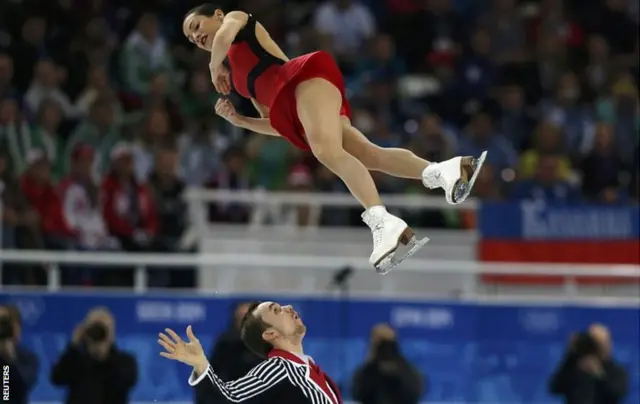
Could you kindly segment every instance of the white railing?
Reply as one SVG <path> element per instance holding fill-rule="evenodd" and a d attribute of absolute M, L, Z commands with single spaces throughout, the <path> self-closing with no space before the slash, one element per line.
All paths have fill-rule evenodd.
<path fill-rule="evenodd" d="M 172 254 L 144 253 L 105 253 L 80 251 L 58 252 L 48 251 L 2 250 L 0 254 L 0 262 L 29 263 L 82 264 L 116 266 L 127 266 L 182 267 L 230 265 L 244 267 L 258 266 L 270 268 L 311 268 L 323 270 L 333 270 L 347 265 L 356 270 L 371 270 L 371 266 L 365 258 L 341 257 L 330 257 L 275 255 L 268 256 L 257 254 L 242 255 L 236 254 L 188 254 L 184 253 Z M 594 264 L 550 264 L 496 263 L 457 261 L 406 260 L 398 270 L 425 273 L 442 272 L 472 274 L 486 273 L 515 275 L 520 274 L 536 275 L 585 276 L 623 277 L 636 278 L 640 277 L 640 265 L 614 264 L 610 265 Z"/>
<path fill-rule="evenodd" d="M 349 194 L 326 193 L 274 192 L 261 190 L 243 191 L 219 190 L 211 190 L 199 188 L 189 188 L 185 194 L 185 198 L 188 203 L 192 222 L 201 235 L 205 230 L 204 226 L 207 224 L 205 203 L 232 203 L 246 205 L 252 207 L 251 216 L 251 223 L 257 226 L 262 225 L 266 218 L 281 217 L 287 208 L 303 206 L 309 207 L 313 223 L 317 223 L 321 208 L 332 207 L 357 208 L 361 206 L 357 200 Z M 446 202 L 444 197 L 418 195 L 393 194 L 382 196 L 383 203 L 389 208 L 424 209 L 476 210 L 480 203 L 474 198 L 470 198 L 462 204 L 456 205 L 451 205 Z"/>
<path fill-rule="evenodd" d="M 331 207 L 360 207 L 360 203 L 351 195 L 342 193 L 313 193 L 291 192 L 273 192 L 261 190 L 245 191 L 219 190 L 211 190 L 199 188 L 189 188 L 185 194 L 185 198 L 189 201 L 200 202 L 236 203 L 251 205 L 301 205 Z M 479 206 L 479 202 L 473 198 L 467 199 L 463 204 L 451 205 L 446 202 L 444 197 L 404 194 L 391 194 L 381 196 L 385 206 L 396 208 L 452 209 L 459 210 L 474 210 Z"/>
<path fill-rule="evenodd" d="M 303 274 L 313 280 L 329 281 L 336 270 L 348 266 L 355 270 L 355 277 L 366 282 L 379 282 L 383 287 L 382 292 L 393 292 L 393 285 L 404 290 L 408 284 L 398 285 L 397 280 L 410 275 L 409 285 L 430 283 L 428 276 L 441 274 L 452 275 L 466 275 L 458 280 L 461 297 L 478 297 L 479 274 L 503 274 L 552 275 L 565 277 L 565 294 L 575 294 L 576 278 L 597 276 L 627 278 L 631 287 L 640 277 L 640 265 L 590 265 L 495 263 L 410 259 L 388 276 L 380 276 L 374 273 L 366 258 L 247 254 L 152 254 L 32 251 L 16 250 L 0 250 L 0 263 L 18 263 L 43 264 L 48 266 L 48 289 L 53 292 L 60 289 L 60 265 L 74 265 L 83 264 L 91 266 L 135 267 L 134 290 L 139 293 L 147 292 L 147 267 L 164 268 L 192 267 L 197 269 L 201 278 L 207 272 L 219 272 L 224 276 L 228 274 L 238 277 L 248 274 L 257 277 L 263 292 L 278 292 L 282 290 L 264 280 L 280 271 L 290 271 L 274 283 L 282 285 L 288 276 Z M 290 290 L 303 294 L 317 293 L 323 289 L 310 280 L 291 286 Z M 216 293 L 229 293 L 238 291 L 231 283 L 220 280 L 214 283 Z"/>

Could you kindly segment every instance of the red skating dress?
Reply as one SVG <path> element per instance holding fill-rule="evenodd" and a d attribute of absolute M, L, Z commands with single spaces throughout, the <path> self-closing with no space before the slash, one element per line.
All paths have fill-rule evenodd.
<path fill-rule="evenodd" d="M 256 99 L 259 103 L 270 108 L 270 122 L 273 128 L 282 136 L 301 149 L 310 150 L 304 134 L 304 130 L 297 113 L 295 91 L 297 85 L 306 80 L 314 78 L 323 78 L 334 84 L 340 91 L 342 95 L 341 115 L 350 117 L 350 107 L 345 95 L 345 86 L 343 77 L 337 65 L 329 53 L 322 51 L 314 52 L 297 57 L 286 62 L 268 53 L 260 44 L 255 33 L 256 21 L 250 14 L 247 24 L 237 35 L 227 55 L 231 71 L 232 79 L 235 90 L 243 97 Z"/>

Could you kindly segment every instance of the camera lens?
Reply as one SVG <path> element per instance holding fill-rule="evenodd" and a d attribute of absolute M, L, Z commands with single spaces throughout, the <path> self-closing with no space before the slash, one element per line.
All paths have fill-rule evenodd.
<path fill-rule="evenodd" d="M 95 342 L 100 342 L 104 341 L 107 337 L 108 333 L 106 326 L 100 323 L 93 323 L 88 326 L 85 331 L 85 335 L 88 340 Z"/>

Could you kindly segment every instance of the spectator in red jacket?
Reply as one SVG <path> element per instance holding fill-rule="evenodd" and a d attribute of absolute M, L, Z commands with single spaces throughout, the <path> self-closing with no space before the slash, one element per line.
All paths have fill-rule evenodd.
<path fill-rule="evenodd" d="M 27 163 L 28 167 L 21 180 L 21 188 L 28 201 L 38 215 L 47 246 L 54 249 L 65 249 L 70 247 L 72 241 L 77 235 L 75 231 L 70 227 L 63 216 L 62 205 L 59 195 L 51 181 L 51 166 L 45 154 L 42 150 L 30 150 L 27 156 Z"/>
<path fill-rule="evenodd" d="M 103 211 L 102 213 L 110 233 L 120 241 L 122 247 L 128 251 L 144 251 L 149 249 L 157 230 L 157 214 L 155 204 L 150 189 L 144 184 L 137 182 L 134 176 L 132 153 L 131 146 L 120 144 L 115 147 L 111 154 L 111 168 L 102 185 Z"/>

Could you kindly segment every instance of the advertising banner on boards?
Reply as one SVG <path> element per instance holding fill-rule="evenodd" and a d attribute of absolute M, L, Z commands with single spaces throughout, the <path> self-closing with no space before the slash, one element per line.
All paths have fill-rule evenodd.
<path fill-rule="evenodd" d="M 639 403 L 640 350 L 640 313 L 638 308 L 596 308 L 559 305 L 483 305 L 438 301 L 405 301 L 313 299 L 289 298 L 281 303 L 294 305 L 309 328 L 305 342 L 305 353 L 310 355 L 339 382 L 348 399 L 352 374 L 367 358 L 370 329 L 377 323 L 389 323 L 397 329 L 402 351 L 417 367 L 428 382 L 423 400 L 430 402 L 517 404 L 560 403 L 547 393 L 548 379 L 561 359 L 571 334 L 584 329 L 594 322 L 600 322 L 610 327 L 614 341 L 615 355 L 629 372 L 630 392 L 626 404 Z M 208 351 L 214 340 L 229 324 L 229 315 L 233 305 L 250 297 L 212 298 L 173 295 L 91 294 L 64 294 L 0 293 L 0 303 L 13 303 L 20 309 L 24 322 L 22 341 L 40 357 L 40 375 L 31 400 L 50 402 L 62 400 L 66 392 L 49 384 L 49 371 L 67 345 L 72 331 L 93 306 L 106 306 L 115 314 L 118 347 L 134 354 L 139 364 L 139 380 L 131 400 L 150 402 L 190 401 L 193 393 L 187 382 L 189 368 L 160 357 L 156 341 L 158 332 L 167 327 L 183 332 L 190 323 Z"/>
<path fill-rule="evenodd" d="M 479 227 L 481 238 L 478 247 L 478 256 L 481 261 L 502 262 L 614 264 L 640 264 L 640 215 L 638 206 L 582 206 L 550 205 L 539 202 L 523 202 L 519 203 L 483 203 L 479 213 Z M 562 282 L 562 277 L 537 277 L 502 275 L 500 276 L 485 276 L 486 280 L 518 283 L 531 281 L 549 283 Z M 629 282 L 629 279 L 606 277 L 592 277 L 579 280 L 586 283 L 604 283 Z"/>

